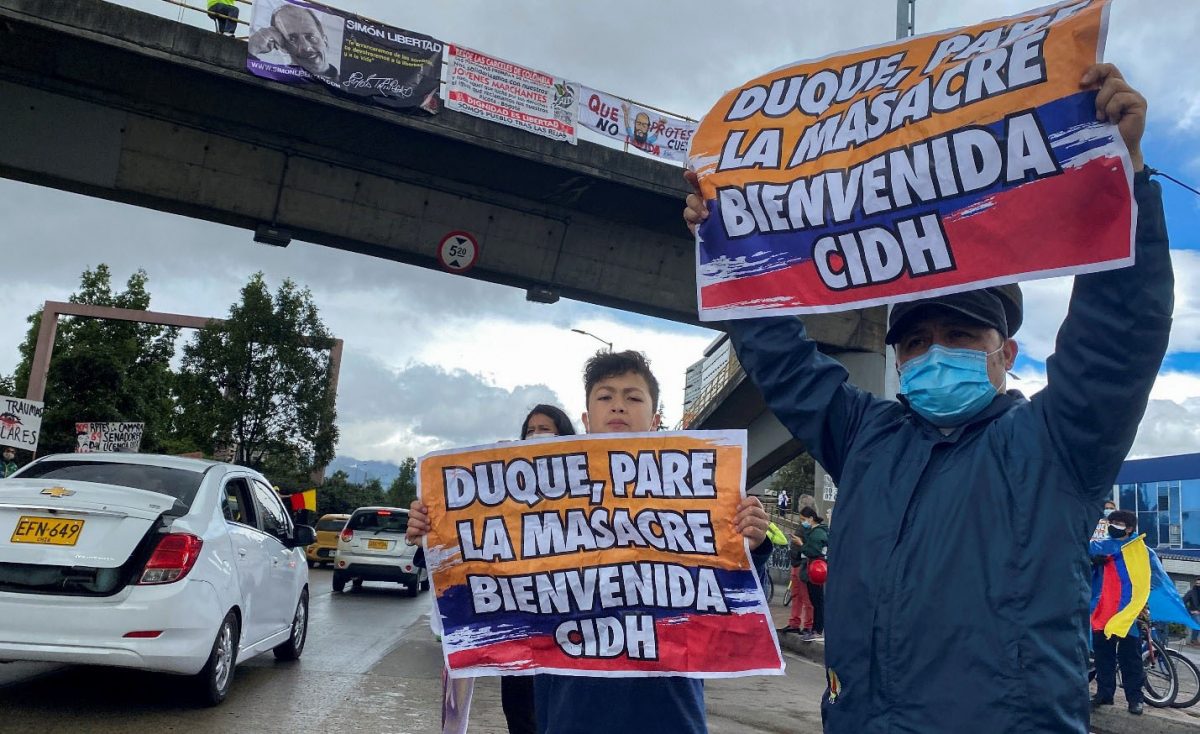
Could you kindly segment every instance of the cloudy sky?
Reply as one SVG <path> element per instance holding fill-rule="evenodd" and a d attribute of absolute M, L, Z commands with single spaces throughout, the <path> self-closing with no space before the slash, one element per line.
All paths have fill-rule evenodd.
<path fill-rule="evenodd" d="M 698 358 L 714 332 L 565 300 L 551 306 L 526 303 L 522 291 L 301 243 L 280 250 L 255 244 L 245 231 L 0 179 L 0 242 L 6 286 L 0 294 L 0 372 L 11 373 L 25 329 L 24 317 L 49 299 L 66 299 L 83 269 L 105 261 L 121 281 L 138 266 L 149 271 L 155 310 L 221 316 L 251 273 L 262 270 L 273 285 L 288 277 L 311 288 L 328 326 L 347 343 L 340 390 L 341 455 L 395 461 L 430 449 L 514 437 L 527 407 L 540 401 L 558 402 L 575 418 L 584 409 L 579 367 L 599 344 L 569 329 L 586 329 L 622 347 L 646 351 L 662 382 L 668 422 L 680 418 L 684 369 Z M 392 0 L 339 0 L 337 6 L 395 25 L 472 47 L 594 87 L 700 118 L 724 90 L 785 63 L 888 40 L 894 33 L 894 0 L 764 2 L 748 0 L 739 3 L 611 0 L 606 3 L 564 3 L 547 0 L 443 0 L 433 3 L 399 3 Z M 1150 100 L 1150 123 L 1144 146 L 1148 163 L 1194 184 L 1200 181 L 1200 76 L 1184 69 L 1200 33 L 1200 3 L 1171 0 L 1115 0 L 1107 55 Z M 1133 454 L 1160 455 L 1200 450 L 1200 198 L 1167 183 L 1166 202 L 1177 279 L 1175 333 Z M 1026 286 L 1027 316 L 1021 334 L 1020 386 L 1029 393 L 1043 385 L 1045 361 L 1066 308 L 1070 279 L 1055 279 Z M 1036 3 L 990 0 L 917 0 L 917 31 L 926 32 L 1023 11 Z M 120 0 L 123 5 L 210 28 L 205 16 L 155 0 Z"/>

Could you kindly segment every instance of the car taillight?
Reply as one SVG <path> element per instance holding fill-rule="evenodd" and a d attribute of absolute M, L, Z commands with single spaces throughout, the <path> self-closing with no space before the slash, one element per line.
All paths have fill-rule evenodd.
<path fill-rule="evenodd" d="M 342 541 L 349 542 L 353 539 L 353 530 L 347 528 L 343 530 L 340 537 Z"/>
<path fill-rule="evenodd" d="M 196 563 L 203 543 L 202 539 L 194 535 L 183 533 L 172 533 L 162 536 L 146 564 L 142 575 L 138 583 L 144 585 L 163 584 L 172 583 L 185 577 Z"/>

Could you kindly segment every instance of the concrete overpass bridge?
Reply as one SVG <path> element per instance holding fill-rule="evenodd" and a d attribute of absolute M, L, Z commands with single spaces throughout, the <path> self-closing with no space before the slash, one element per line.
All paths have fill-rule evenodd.
<path fill-rule="evenodd" d="M 335 97 L 324 91 L 283 86 L 248 74 L 243 42 L 99 0 L 0 0 L 0 176 L 253 230 L 265 225 L 288 230 L 299 240 L 436 269 L 435 245 L 446 232 L 465 229 L 476 236 L 483 251 L 471 277 L 688 323 L 696 323 L 694 244 L 679 221 L 684 189 L 678 167 L 582 141 L 575 147 L 446 110 L 434 117 L 401 114 Z M 867 383 L 882 360 L 883 310 L 872 310 L 807 318 L 809 331 L 826 349 L 872 365 L 854 374 Z M 780 456 L 769 431 L 757 430 L 740 393 L 723 402 L 769 456 Z"/>

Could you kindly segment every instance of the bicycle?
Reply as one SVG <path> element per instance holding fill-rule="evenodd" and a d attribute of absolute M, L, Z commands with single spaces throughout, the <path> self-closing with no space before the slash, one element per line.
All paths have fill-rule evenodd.
<path fill-rule="evenodd" d="M 775 591 L 774 582 L 771 576 L 769 567 L 761 580 L 764 596 L 768 605 L 773 599 Z"/>
<path fill-rule="evenodd" d="M 1178 652 L 1168 650 L 1160 640 L 1161 636 L 1156 630 L 1152 631 L 1148 623 L 1140 617 L 1136 622 L 1139 631 L 1142 647 L 1143 681 L 1143 697 L 1146 704 L 1158 708 L 1165 708 L 1173 706 L 1179 690 L 1179 678 L 1174 661 L 1178 657 L 1182 657 Z M 1089 683 L 1095 679 L 1094 660 L 1088 675 Z M 1118 668 L 1117 675 L 1117 687 L 1121 686 L 1120 672 Z"/>
<path fill-rule="evenodd" d="M 1151 636 L 1165 651 L 1173 664 L 1177 681 L 1177 695 L 1170 705 L 1174 708 L 1188 708 L 1200 702 L 1200 666 L 1182 653 L 1169 647 L 1169 640 L 1163 627 L 1152 625 L 1151 630 Z"/>

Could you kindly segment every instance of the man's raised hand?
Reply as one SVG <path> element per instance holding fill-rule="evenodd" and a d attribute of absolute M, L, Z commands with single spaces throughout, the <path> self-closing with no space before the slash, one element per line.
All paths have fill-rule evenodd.
<path fill-rule="evenodd" d="M 1145 98 L 1128 84 L 1115 65 L 1108 63 L 1094 64 L 1086 70 L 1080 82 L 1081 87 L 1098 89 L 1096 100 L 1096 120 L 1102 121 L 1106 120 L 1117 125 L 1121 135 L 1129 151 L 1134 171 L 1141 171 L 1144 165 L 1140 142 L 1145 129 L 1147 106 Z"/>

